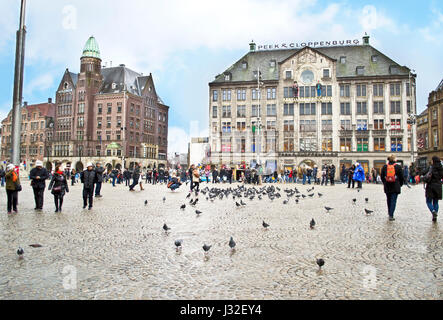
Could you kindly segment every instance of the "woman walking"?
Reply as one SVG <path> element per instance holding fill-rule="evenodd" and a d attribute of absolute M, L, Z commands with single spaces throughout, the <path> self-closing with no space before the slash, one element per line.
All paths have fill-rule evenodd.
<path fill-rule="evenodd" d="M 55 171 L 50 183 L 48 190 L 52 190 L 51 192 L 54 196 L 54 200 L 56 209 L 55 212 L 61 212 L 62 208 L 63 200 L 65 193 L 69 193 L 69 190 L 67 181 L 66 176 L 60 168 L 62 164 L 57 164 Z"/>
<path fill-rule="evenodd" d="M 195 168 L 194 169 L 192 172 L 192 184 L 193 182 L 191 189 L 191 193 L 195 188 L 197 193 L 198 192 L 199 192 L 200 175 L 198 170 L 199 169 Z"/>
<path fill-rule="evenodd" d="M 426 202 L 429 209 L 433 217 L 432 221 L 437 223 L 437 219 L 439 207 L 438 201 L 442 199 L 442 187 L 443 171 L 443 167 L 440 159 L 435 155 L 432 159 L 433 162 L 431 167 L 429 168 L 428 173 L 424 176 L 429 180 L 426 183 Z"/>
<path fill-rule="evenodd" d="M 18 193 L 21 189 L 20 181 L 19 176 L 15 171 L 15 165 L 10 163 L 7 167 L 5 177 L 6 182 L 7 204 L 7 210 L 10 215 L 14 210 L 14 213 L 18 213 L 17 205 L 18 203 Z"/>

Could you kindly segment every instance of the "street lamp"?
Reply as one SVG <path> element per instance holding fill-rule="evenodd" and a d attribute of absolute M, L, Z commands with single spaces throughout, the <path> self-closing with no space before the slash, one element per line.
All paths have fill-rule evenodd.
<path fill-rule="evenodd" d="M 261 149 L 261 98 L 261 88 L 260 88 L 264 83 L 260 80 L 262 80 L 259 66 L 257 70 L 257 76 L 256 74 L 257 80 L 258 101 L 258 116 L 257 120 L 258 130 L 257 137 L 258 141 L 257 144 L 257 148 L 258 150 L 256 151 L 257 155 L 257 164 L 255 165 L 261 165 L 260 157 Z"/>
<path fill-rule="evenodd" d="M 409 113 L 408 115 L 407 124 L 410 125 L 411 125 L 411 153 L 412 163 L 416 162 L 415 161 L 414 156 L 414 134 L 414 128 L 417 122 L 417 115 L 413 113 Z"/>

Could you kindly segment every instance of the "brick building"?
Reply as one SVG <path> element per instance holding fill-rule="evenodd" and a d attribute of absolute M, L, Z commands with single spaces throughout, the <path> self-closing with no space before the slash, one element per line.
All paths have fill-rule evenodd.
<path fill-rule="evenodd" d="M 443 161 L 443 79 L 436 89 L 429 94 L 427 109 L 424 110 L 417 119 L 418 129 L 417 128 L 418 160 L 418 166 L 422 168 L 426 167 L 431 161 L 433 156 L 439 156 Z"/>
<path fill-rule="evenodd" d="M 32 168 L 37 160 L 46 161 L 50 150 L 50 143 L 53 137 L 53 126 L 56 106 L 50 97 L 47 103 L 29 105 L 25 102 L 21 110 L 22 117 L 21 134 L 21 164 L 25 167 Z M 11 156 L 12 140 L 12 112 L 10 111 L 7 117 L 2 121 L 1 154 L 1 162 L 9 162 Z"/>
<path fill-rule="evenodd" d="M 109 169 L 113 168 L 132 167 L 135 162 L 142 163 L 143 167 L 164 166 L 167 162 L 168 106 L 164 104 L 156 92 L 152 74 L 145 76 L 128 68 L 122 64 L 116 67 L 103 67 L 98 45 L 94 37 L 90 37 L 85 46 L 80 61 L 80 74 L 73 73 L 66 69 L 56 93 L 56 109 L 51 158 L 52 162 L 59 161 L 68 167 L 82 170 L 87 162 L 100 162 Z"/>
<path fill-rule="evenodd" d="M 389 154 L 396 152 L 399 162 L 410 165 L 414 151 L 415 132 L 408 123 L 411 114 L 416 113 L 415 90 L 415 74 L 408 68 L 399 64 L 369 44 L 369 35 L 362 40 L 317 43 L 316 47 L 289 45 L 293 49 L 257 50 L 256 43 L 251 43 L 249 52 L 209 83 L 209 125 L 211 152 L 211 163 L 216 164 L 228 164 L 239 169 L 244 165 L 253 167 L 259 161 L 267 171 L 290 169 L 304 165 L 313 166 L 333 163 L 336 167 L 349 166 L 358 160 L 367 171 L 375 167 L 378 171 L 384 165 Z"/>

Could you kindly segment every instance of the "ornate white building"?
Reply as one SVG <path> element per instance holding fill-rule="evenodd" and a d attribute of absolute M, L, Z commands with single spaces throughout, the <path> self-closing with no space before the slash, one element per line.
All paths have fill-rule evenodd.
<path fill-rule="evenodd" d="M 267 168 L 281 170 L 304 164 L 312 166 L 333 163 L 337 168 L 343 164 L 347 167 L 358 160 L 367 170 L 373 167 L 380 170 L 390 153 L 396 153 L 399 161 L 405 164 L 410 164 L 415 142 L 415 132 L 408 122 L 409 114 L 416 114 L 415 91 L 415 76 L 409 68 L 400 65 L 369 45 L 369 36 L 364 36 L 362 44 L 315 47 L 304 47 L 300 49 L 292 49 L 257 51 L 255 43 L 251 43 L 249 52 L 209 83 L 209 125 L 212 165 L 226 164 L 238 167 L 243 165 L 250 166 L 260 163 Z"/>

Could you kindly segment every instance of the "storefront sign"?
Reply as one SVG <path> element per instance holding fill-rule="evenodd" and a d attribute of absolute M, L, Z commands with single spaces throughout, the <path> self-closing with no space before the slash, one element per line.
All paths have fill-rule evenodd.
<path fill-rule="evenodd" d="M 307 46 L 310 47 L 324 47 L 335 46 L 356 45 L 360 45 L 360 39 L 355 39 L 353 40 L 341 40 L 312 42 L 292 43 L 286 43 L 267 45 L 258 45 L 257 48 L 258 51 L 263 50 L 269 50 L 290 49 L 303 48 Z"/>

